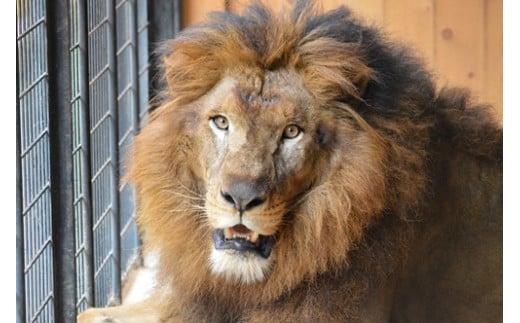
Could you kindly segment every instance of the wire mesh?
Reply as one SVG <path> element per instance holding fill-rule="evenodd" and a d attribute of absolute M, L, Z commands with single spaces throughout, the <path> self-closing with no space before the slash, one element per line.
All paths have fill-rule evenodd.
<path fill-rule="evenodd" d="M 117 121 L 117 115 L 115 90 L 116 78 L 114 39 L 115 26 L 113 1 L 97 0 L 89 0 L 87 4 L 88 18 L 88 48 L 90 125 L 92 206 L 93 225 L 94 279 L 95 306 L 104 306 L 115 300 L 117 302 L 120 298 L 120 268 L 119 245 L 118 194 Z"/>
<path fill-rule="evenodd" d="M 72 140 L 73 170 L 73 178 L 74 184 L 73 199 L 76 251 L 75 256 L 76 260 L 76 309 L 80 312 L 93 305 L 92 258 L 91 223 L 90 196 L 90 184 L 88 130 L 88 102 L 86 85 L 88 81 L 86 73 L 86 33 L 84 0 L 70 0 L 70 35 L 71 77 L 71 92 L 72 126 L 73 136 Z"/>
<path fill-rule="evenodd" d="M 149 30 L 148 9 L 148 0 L 137 0 L 137 30 L 138 62 L 139 107 L 139 116 L 141 123 L 145 120 L 149 107 L 149 39 L 148 34 Z"/>
<path fill-rule="evenodd" d="M 45 0 L 17 0 L 17 37 L 18 95 L 19 112 L 21 172 L 24 260 L 25 302 L 25 314 L 27 322 L 50 322 L 54 321 L 53 295 L 53 251 L 50 184 L 49 127 L 47 64 L 47 40 Z"/>
<path fill-rule="evenodd" d="M 120 177 L 126 173 L 126 162 L 127 152 L 138 130 L 138 103 L 137 47 L 136 2 L 127 0 L 121 0 L 116 2 L 116 23 L 117 75 L 118 134 L 118 140 L 120 161 L 119 165 Z M 120 218 L 121 228 L 120 232 L 121 244 L 121 268 L 123 276 L 137 255 L 138 245 L 137 228 L 135 222 L 135 204 L 134 191 L 130 185 L 123 182 L 119 190 Z"/>

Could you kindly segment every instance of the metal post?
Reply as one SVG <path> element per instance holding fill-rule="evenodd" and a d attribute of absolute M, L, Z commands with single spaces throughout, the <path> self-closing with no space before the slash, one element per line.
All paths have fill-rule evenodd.
<path fill-rule="evenodd" d="M 118 186 L 118 146 L 117 76 L 115 33 L 116 29 L 114 0 L 97 0 L 87 2 L 88 20 L 89 101 L 90 119 L 91 177 L 92 199 L 94 259 L 94 297 L 96 306 L 108 306 L 112 301 L 119 302 L 121 290 L 120 273 L 119 211 Z"/>
<path fill-rule="evenodd" d="M 180 0 L 173 0 L 173 12 L 174 26 L 174 30 L 173 28 L 174 35 L 181 31 L 182 27 L 182 1 Z"/>
<path fill-rule="evenodd" d="M 165 41 L 174 38 L 175 34 L 180 31 L 182 25 L 181 18 L 181 1 L 177 0 L 149 0 L 149 16 L 150 25 L 149 32 L 150 46 L 149 50 L 151 54 L 150 75 L 150 95 L 153 103 L 162 89 L 165 87 L 164 80 L 162 76 L 161 63 L 158 50 L 158 46 Z M 152 104 L 151 109 L 155 108 L 154 104 Z"/>
<path fill-rule="evenodd" d="M 112 161 L 113 173 L 111 192 L 112 220 L 112 230 L 111 234 L 112 244 L 112 250 L 114 261 L 114 266 L 112 274 L 112 290 L 114 298 L 119 302 L 121 299 L 121 267 L 120 244 L 120 229 L 119 206 L 119 189 L 118 191 L 119 182 L 118 129 L 118 124 L 117 120 L 118 116 L 117 101 L 117 76 L 116 53 L 116 36 L 115 5 L 113 0 L 107 0 L 108 15 L 107 20 L 110 30 L 108 34 L 107 50 L 108 52 L 108 68 L 110 72 L 110 83 L 108 92 L 110 107 L 110 120 L 111 124 L 109 136 L 110 136 L 110 157 Z"/>
<path fill-rule="evenodd" d="M 137 7 L 136 9 L 137 41 L 137 50 L 138 72 L 139 110 L 139 126 L 145 123 L 149 105 L 149 90 L 150 86 L 149 77 L 149 12 L 149 5 L 148 0 L 136 0 Z"/>
<path fill-rule="evenodd" d="M 24 249 L 23 224 L 22 189 L 20 143 L 20 120 L 19 97 L 19 86 L 17 81 L 16 89 L 17 93 L 16 118 L 16 317 L 17 323 L 23 323 L 26 321 L 25 316 L 25 290 L 24 267 Z M 16 67 L 17 71 L 16 74 L 19 75 L 18 70 L 18 46 L 17 48 L 17 63 Z"/>
<path fill-rule="evenodd" d="M 90 180 L 90 132 L 88 92 L 88 46 L 87 42 L 88 38 L 87 24 L 88 18 L 86 4 L 86 0 L 77 0 L 78 8 L 78 15 L 80 62 L 79 96 L 82 102 L 81 117 L 81 143 L 83 154 L 81 169 L 83 178 L 82 189 L 84 198 L 83 223 L 83 227 L 84 251 L 86 256 L 85 267 L 85 290 L 86 302 L 89 307 L 94 306 L 94 264 L 92 226 L 93 226 L 92 215 L 91 193 Z"/>
<path fill-rule="evenodd" d="M 119 176 L 124 176 L 126 169 L 126 154 L 138 130 L 139 114 L 138 106 L 139 102 L 138 92 L 137 41 L 137 24 L 136 1 L 126 0 L 118 3 L 116 7 L 117 26 L 116 35 L 117 44 L 118 90 L 118 128 L 119 159 Z M 124 278 L 136 255 L 137 241 L 134 218 L 135 212 L 133 191 L 130 185 L 126 183 L 121 183 L 119 190 L 120 221 L 121 275 Z"/>
<path fill-rule="evenodd" d="M 49 132 L 51 143 L 51 189 L 53 238 L 55 250 L 54 254 L 55 318 L 56 322 L 75 322 L 76 313 L 75 298 L 75 246 L 73 204 L 72 115 L 70 106 L 71 98 L 70 55 L 69 0 L 47 0 L 48 36 L 49 106 Z"/>
<path fill-rule="evenodd" d="M 133 124 L 132 124 L 134 135 L 136 135 L 138 131 L 139 127 L 139 92 L 138 85 L 139 87 L 138 76 L 139 72 L 138 63 L 138 40 L 137 35 L 138 31 L 137 22 L 137 1 L 131 1 L 132 8 L 132 12 L 130 24 L 130 35 L 131 39 L 133 56 L 134 60 L 133 59 L 132 69 L 131 73 L 132 77 L 131 81 L 133 89 L 133 98 L 134 104 L 132 113 L 133 117 Z"/>
<path fill-rule="evenodd" d="M 181 15 L 180 10 L 180 0 L 149 0 L 150 28 L 150 41 L 154 46 L 159 42 L 174 38 L 175 33 L 179 31 L 181 27 L 180 18 Z"/>

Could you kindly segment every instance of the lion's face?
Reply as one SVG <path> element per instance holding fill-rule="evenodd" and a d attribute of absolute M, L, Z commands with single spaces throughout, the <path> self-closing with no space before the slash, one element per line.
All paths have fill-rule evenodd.
<path fill-rule="evenodd" d="M 207 93 L 190 103 L 174 107 L 164 105 L 138 138 L 132 176 L 138 185 L 142 216 L 140 220 L 152 238 L 161 235 L 172 260 L 183 265 L 182 274 L 190 276 L 189 280 L 203 279 L 209 270 L 212 276 L 233 285 L 239 283 L 247 285 L 258 283 L 280 287 L 286 284 L 295 284 L 306 275 L 322 271 L 345 258 L 349 246 L 359 238 L 362 229 L 372 218 L 365 214 L 376 214 L 384 202 L 385 186 L 382 142 L 346 109 L 320 104 L 303 83 L 299 74 L 292 70 L 262 71 L 252 70 L 225 76 Z"/>
<path fill-rule="evenodd" d="M 320 132 L 319 115 L 314 107 L 311 97 L 299 83 L 297 78 L 289 73 L 269 73 L 264 77 L 226 77 L 207 95 L 200 102 L 202 115 L 198 118 L 202 124 L 196 137 L 205 139 L 201 141 L 200 164 L 204 167 L 203 176 L 206 190 L 204 204 L 209 223 L 214 231 L 212 236 L 210 261 L 213 272 L 228 278 L 250 283 L 264 280 L 275 257 L 274 253 L 285 216 L 298 201 L 299 197 L 310 187 L 314 178 L 313 173 L 324 134 Z"/>

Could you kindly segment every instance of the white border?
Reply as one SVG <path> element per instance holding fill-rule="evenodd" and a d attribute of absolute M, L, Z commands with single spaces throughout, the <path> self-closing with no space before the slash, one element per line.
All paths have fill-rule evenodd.
<path fill-rule="evenodd" d="M 519 114 L 520 105 L 518 100 L 520 71 L 518 61 L 520 57 L 519 43 L 520 35 L 520 27 L 518 15 L 520 11 L 520 3 L 515 0 L 504 0 L 504 120 L 504 267 L 504 322 L 517 322 L 520 317 L 518 310 L 519 305 L 518 294 L 520 287 L 520 232 L 520 209 L 518 205 L 520 198 L 519 182 L 520 178 L 520 126 L 515 123 L 520 121 Z M 0 169 L 1 189 L 0 193 L 1 199 L 0 237 L 1 241 L 3 264 L 0 275 L 2 321 L 15 322 L 15 241 L 15 219 L 16 207 L 15 176 L 15 141 L 16 67 L 16 50 L 15 46 L 16 24 L 15 20 L 16 0 L 0 1 L 1 24 L 0 31 L 2 46 L 0 62 L 2 102 L 2 123 L 0 136 L 2 155 Z"/>
<path fill-rule="evenodd" d="M 0 267 L 0 307 L 2 311 L 2 321 L 15 322 L 15 316 L 16 300 L 15 296 L 16 284 L 16 270 L 15 262 L 16 258 L 15 239 L 16 192 L 15 188 L 16 178 L 16 107 L 16 23 L 15 19 L 16 1 L 0 1 L 1 24 L 0 31 L 2 48 L 0 50 L 0 76 L 2 122 L 0 136 L 0 147 L 2 151 L 0 169 L 0 212 L 0 238 L 1 254 L 3 261 Z"/>

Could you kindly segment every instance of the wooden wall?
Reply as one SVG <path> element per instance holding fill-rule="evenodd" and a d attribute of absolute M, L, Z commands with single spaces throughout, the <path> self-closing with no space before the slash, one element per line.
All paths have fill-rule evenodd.
<path fill-rule="evenodd" d="M 371 23 L 378 24 L 394 37 L 414 47 L 434 72 L 440 84 L 445 84 L 470 87 L 479 100 L 493 104 L 497 112 L 497 117 L 502 118 L 502 0 L 336 0 L 318 0 L 324 9 L 332 9 L 340 5 L 347 5 L 359 16 Z M 248 4 L 249 0 L 183 0 L 183 26 L 202 21 L 208 12 L 216 10 L 229 10 L 238 12 Z M 276 11 L 288 9 L 294 0 L 263 0 Z"/>

